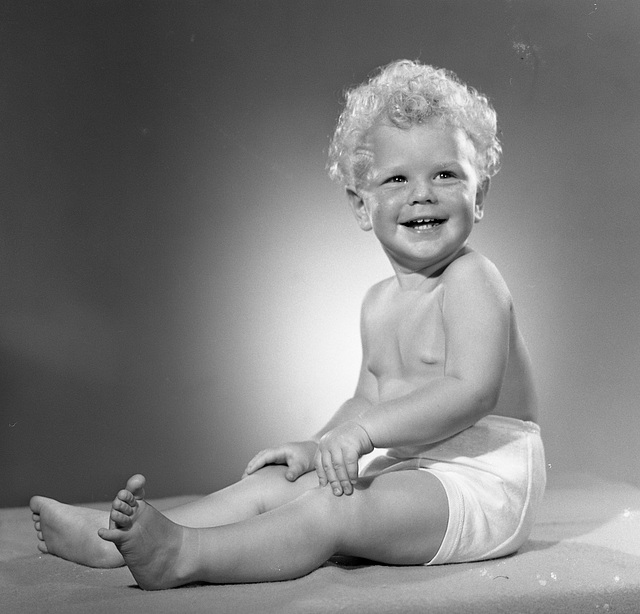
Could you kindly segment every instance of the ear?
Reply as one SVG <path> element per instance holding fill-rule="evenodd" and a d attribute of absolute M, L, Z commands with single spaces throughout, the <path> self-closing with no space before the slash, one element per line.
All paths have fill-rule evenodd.
<path fill-rule="evenodd" d="M 365 203 L 361 195 L 352 188 L 347 188 L 346 191 L 350 206 L 358 224 L 363 231 L 370 231 L 372 228 L 372 224 L 370 216 Z"/>
<path fill-rule="evenodd" d="M 484 213 L 484 200 L 489 190 L 490 186 L 490 179 L 488 176 L 478 187 L 476 193 L 476 197 L 474 209 L 474 222 L 476 223 L 483 219 Z"/>

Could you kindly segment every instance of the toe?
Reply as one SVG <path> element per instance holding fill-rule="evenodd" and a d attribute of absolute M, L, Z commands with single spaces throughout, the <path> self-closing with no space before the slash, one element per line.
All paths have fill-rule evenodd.
<path fill-rule="evenodd" d="M 119 535 L 121 531 L 111 529 L 101 528 L 98 531 L 99 537 L 107 541 L 114 541 L 115 537 Z"/>
<path fill-rule="evenodd" d="M 133 512 L 133 508 L 128 501 L 121 499 L 120 495 L 112 502 L 112 509 L 117 511 L 128 516 L 130 516 Z M 131 502 L 135 504 L 135 499 Z"/>
<path fill-rule="evenodd" d="M 31 511 L 38 514 L 42 506 L 42 499 L 41 497 L 36 495 L 31 498 L 29 504 Z"/>
<path fill-rule="evenodd" d="M 119 501 L 127 504 L 132 507 L 135 503 L 135 499 L 134 495 L 128 489 L 123 489 L 118 492 L 114 501 L 114 505 Z"/>
<path fill-rule="evenodd" d="M 119 528 L 127 528 L 131 526 L 132 522 L 131 516 L 123 513 L 113 508 L 110 513 L 110 518 L 113 522 Z"/>
<path fill-rule="evenodd" d="M 144 487 L 145 489 L 146 480 L 144 476 L 140 474 L 135 474 L 128 479 L 126 488 L 133 494 L 135 498 L 139 499 L 144 498 L 145 494 Z"/>

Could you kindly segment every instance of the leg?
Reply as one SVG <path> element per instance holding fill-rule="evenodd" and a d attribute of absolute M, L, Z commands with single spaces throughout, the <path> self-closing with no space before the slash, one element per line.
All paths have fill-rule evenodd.
<path fill-rule="evenodd" d="M 307 473 L 294 482 L 288 481 L 284 476 L 286 465 L 271 465 L 221 490 L 181 506 L 163 512 L 165 516 L 174 522 L 188 527 L 197 528 L 211 527 L 229 524 L 250 518 L 270 510 L 296 498 L 307 490 L 317 486 L 318 480 L 315 472 Z"/>
<path fill-rule="evenodd" d="M 196 581 L 219 583 L 272 581 L 295 578 L 311 572 L 334 554 L 353 555 L 392 564 L 419 564 L 428 562 L 436 554 L 445 533 L 448 516 L 448 506 L 445 492 L 440 483 L 431 473 L 419 471 L 399 471 L 360 480 L 352 496 L 335 497 L 328 488 L 313 488 L 292 501 L 266 513 L 238 523 L 203 529 L 188 528 L 173 523 L 142 500 L 144 479 L 134 475 L 113 502 L 110 530 L 100 530 L 100 537 L 115 543 L 140 586 L 149 590 L 173 587 Z"/>
<path fill-rule="evenodd" d="M 268 466 L 258 472 L 222 490 L 166 512 L 166 516 L 175 522 L 191 527 L 217 526 L 243 520 L 294 499 L 306 490 L 315 486 L 318 482 L 315 473 L 305 474 L 293 483 L 284 479 L 284 466 Z M 89 508 L 67 505 L 46 497 L 34 496 L 30 502 L 39 550 L 87 566 L 105 568 L 122 566 L 125 562 L 117 549 L 110 543 L 98 538 L 97 533 L 99 529 L 108 526 L 110 513 Z"/>

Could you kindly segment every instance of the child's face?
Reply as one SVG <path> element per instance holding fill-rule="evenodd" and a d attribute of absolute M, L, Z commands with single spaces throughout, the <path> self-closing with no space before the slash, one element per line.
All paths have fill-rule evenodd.
<path fill-rule="evenodd" d="M 463 130 L 433 121 L 404 129 L 378 123 L 370 131 L 364 146 L 373 158 L 367 179 L 357 189 L 347 191 L 359 225 L 365 230 L 373 230 L 393 264 L 408 272 L 417 271 L 434 272 L 453 257 L 466 243 L 474 223 L 482 219 L 482 204 L 489 182 L 480 185 L 475 164 L 476 149 Z"/>

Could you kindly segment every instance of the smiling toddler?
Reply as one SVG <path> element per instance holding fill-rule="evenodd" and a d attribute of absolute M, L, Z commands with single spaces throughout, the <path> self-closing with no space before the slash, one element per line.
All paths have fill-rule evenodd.
<path fill-rule="evenodd" d="M 394 275 L 371 288 L 364 299 L 361 322 L 363 359 L 355 392 L 316 436 L 263 450 L 250 461 L 239 483 L 163 514 L 144 501 L 145 478 L 134 474 L 113 501 L 108 523 L 102 513 L 35 496 L 31 502 L 40 550 L 95 567 L 127 564 L 142 589 L 163 589 L 198 581 L 221 583 L 284 580 L 308 574 L 336 554 L 361 557 L 387 564 L 414 565 L 475 561 L 513 553 L 526 541 L 545 487 L 545 465 L 529 358 L 518 327 L 510 293 L 495 265 L 468 245 L 473 226 L 482 219 L 491 177 L 497 172 L 501 150 L 496 134 L 496 115 L 485 97 L 460 82 L 453 73 L 403 59 L 380 69 L 372 79 L 349 92 L 330 148 L 330 176 L 342 183 L 360 229 L 373 232 L 391 263 Z M 375 449 L 385 450 L 361 469 L 358 460 Z"/>

